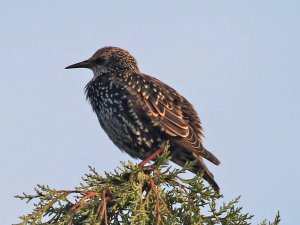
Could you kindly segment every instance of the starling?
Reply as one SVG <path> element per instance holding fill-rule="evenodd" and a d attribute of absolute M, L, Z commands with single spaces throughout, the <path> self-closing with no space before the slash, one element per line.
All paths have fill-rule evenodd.
<path fill-rule="evenodd" d="M 92 80 L 87 84 L 85 90 L 86 96 L 98 118 L 100 124 L 111 140 L 120 150 L 125 152 L 134 158 L 151 160 L 159 153 L 160 153 L 167 142 L 170 146 L 171 161 L 181 166 L 190 161 L 197 161 L 191 170 L 192 173 L 203 172 L 204 177 L 217 193 L 220 189 L 214 178 L 213 174 L 209 171 L 204 162 L 203 157 L 216 165 L 220 165 L 220 161 L 210 152 L 202 144 L 203 132 L 199 117 L 192 104 L 171 87 L 159 80 L 153 77 L 140 72 L 135 58 L 127 51 L 117 47 L 105 47 L 96 51 L 94 55 L 86 60 L 66 67 L 66 69 L 79 68 L 87 68 L 92 70 L 94 75 Z"/>

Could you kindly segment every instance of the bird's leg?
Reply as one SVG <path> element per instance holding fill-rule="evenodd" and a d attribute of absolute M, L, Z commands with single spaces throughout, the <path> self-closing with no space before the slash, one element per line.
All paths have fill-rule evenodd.
<path fill-rule="evenodd" d="M 145 159 L 140 163 L 138 164 L 140 167 L 144 167 L 146 163 L 147 163 L 163 152 L 165 149 L 166 148 L 162 147 L 160 148 L 153 153 Z"/>

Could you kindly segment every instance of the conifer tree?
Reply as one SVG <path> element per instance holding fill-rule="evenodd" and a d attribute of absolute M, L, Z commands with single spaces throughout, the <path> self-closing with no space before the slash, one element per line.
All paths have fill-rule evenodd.
<path fill-rule="evenodd" d="M 122 164 L 121 168 L 116 169 L 113 173 L 105 173 L 105 177 L 100 175 L 94 169 L 90 167 L 90 171 L 82 178 L 83 182 L 77 187 L 72 190 L 57 190 L 45 185 L 38 185 L 35 189 L 35 194 L 31 195 L 24 193 L 15 197 L 29 202 L 33 202 L 34 208 L 33 212 L 27 215 L 20 217 L 21 221 L 18 225 L 46 225 L 50 224 L 61 225 L 100 225 L 104 224 L 145 225 L 174 225 L 178 224 L 197 225 L 210 225 L 221 224 L 228 225 L 232 224 L 241 225 L 251 224 L 252 214 L 242 212 L 242 207 L 237 206 L 240 196 L 227 203 L 221 203 L 223 196 L 214 192 L 210 186 L 206 186 L 202 178 L 202 174 L 198 174 L 194 177 L 190 179 L 186 179 L 182 178 L 182 174 L 186 172 L 192 166 L 192 162 L 180 169 L 175 169 L 166 163 L 168 160 L 168 152 L 164 152 L 158 159 L 155 166 L 141 167 L 130 162 Z M 263 221 L 260 225 L 277 225 L 280 221 L 280 217 L 278 212 L 273 222 Z"/>

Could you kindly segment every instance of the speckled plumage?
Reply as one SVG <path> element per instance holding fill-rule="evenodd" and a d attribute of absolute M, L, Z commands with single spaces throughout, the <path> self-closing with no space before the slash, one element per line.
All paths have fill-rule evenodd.
<path fill-rule="evenodd" d="M 116 146 L 134 158 L 145 159 L 159 148 L 163 146 L 169 141 L 172 161 L 182 166 L 188 161 L 197 160 L 198 164 L 193 168 L 192 172 L 204 171 L 204 177 L 212 186 L 217 191 L 219 191 L 219 187 L 215 181 L 213 176 L 204 163 L 203 157 L 217 165 L 221 162 L 202 145 L 202 129 L 198 115 L 191 104 L 182 96 L 173 89 L 167 85 L 155 78 L 140 72 L 135 59 L 130 53 L 120 48 L 114 47 L 105 47 L 100 49 L 89 59 L 65 68 L 88 68 L 92 70 L 94 74 L 93 78 L 86 86 L 85 90 L 87 99 L 90 101 L 93 109 L 97 116 L 101 126 Z"/>

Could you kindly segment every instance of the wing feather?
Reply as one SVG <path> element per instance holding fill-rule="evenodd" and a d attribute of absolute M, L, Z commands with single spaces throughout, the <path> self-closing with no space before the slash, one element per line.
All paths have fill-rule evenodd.
<path fill-rule="evenodd" d="M 143 74 L 146 79 L 145 80 L 147 88 L 142 94 L 144 102 L 148 110 L 148 114 L 153 120 L 155 125 L 159 126 L 164 132 L 173 137 L 177 137 L 176 142 L 194 154 L 201 156 L 217 165 L 221 163 L 212 153 L 205 149 L 202 143 L 202 130 L 199 117 L 193 107 L 185 98 L 178 94 L 175 90 L 153 77 Z"/>

